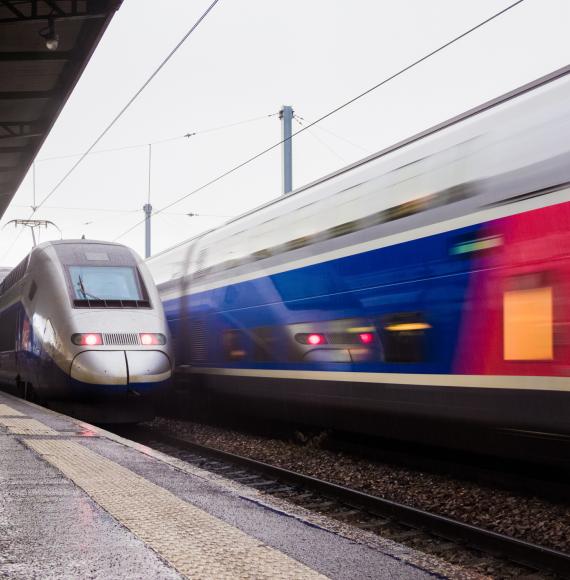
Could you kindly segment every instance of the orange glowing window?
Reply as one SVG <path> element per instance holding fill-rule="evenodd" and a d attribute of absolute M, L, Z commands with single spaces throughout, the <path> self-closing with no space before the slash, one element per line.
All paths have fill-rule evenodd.
<path fill-rule="evenodd" d="M 553 356 L 553 295 L 551 286 L 515 289 L 504 292 L 503 300 L 504 324 L 504 360 L 551 360 Z"/>

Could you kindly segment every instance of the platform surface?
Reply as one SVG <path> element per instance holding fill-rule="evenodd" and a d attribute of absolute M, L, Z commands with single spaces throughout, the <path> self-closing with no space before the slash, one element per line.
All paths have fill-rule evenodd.
<path fill-rule="evenodd" d="M 28 403 L 0 392 L 0 578 L 161 578 L 296 578 L 401 578 L 466 577 L 436 559 L 314 514 L 183 462 L 84 423 Z"/>

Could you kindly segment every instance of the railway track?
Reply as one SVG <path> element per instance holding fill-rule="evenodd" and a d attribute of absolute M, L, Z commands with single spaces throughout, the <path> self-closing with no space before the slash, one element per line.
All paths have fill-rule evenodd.
<path fill-rule="evenodd" d="M 487 457 L 466 452 L 426 446 L 422 447 L 416 445 L 412 446 L 398 442 L 366 438 L 352 434 L 342 434 L 325 447 L 337 453 L 341 453 L 430 473 L 447 475 L 457 479 L 466 480 L 493 487 L 566 503 L 570 503 L 570 472 L 567 466 L 556 465 L 510 459 L 505 457 Z M 570 456 L 570 448 L 566 448 L 566 457 Z"/>
<path fill-rule="evenodd" d="M 487 557 L 490 568 L 497 567 L 496 561 L 512 562 L 542 572 L 547 571 L 564 578 L 570 578 L 570 555 L 545 547 L 379 497 L 259 461 L 178 438 L 153 429 L 138 429 L 128 437 L 167 453 L 175 453 L 185 461 L 262 491 L 283 498 L 320 513 L 384 535 L 387 530 L 391 539 L 416 546 L 430 544 L 430 551 L 435 554 L 467 547 L 483 553 L 483 557 L 476 557 L 480 566 Z M 512 572 L 504 576 L 516 577 L 520 574 Z"/>

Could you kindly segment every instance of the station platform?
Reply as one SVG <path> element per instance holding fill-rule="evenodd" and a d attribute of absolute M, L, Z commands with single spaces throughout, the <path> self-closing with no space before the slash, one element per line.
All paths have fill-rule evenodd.
<path fill-rule="evenodd" d="M 308 512 L 304 509 L 276 499 L 95 427 L 0 392 L 0 578 L 154 578 L 158 579 L 191 578 L 313 579 L 320 578 L 393 578 L 468 577 L 455 567 L 370 533 Z"/>

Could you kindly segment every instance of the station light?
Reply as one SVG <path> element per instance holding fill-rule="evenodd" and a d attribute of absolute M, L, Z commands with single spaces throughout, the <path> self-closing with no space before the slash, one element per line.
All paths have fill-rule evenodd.
<path fill-rule="evenodd" d="M 73 344 L 81 346 L 95 346 L 102 345 L 103 343 L 102 335 L 99 333 L 77 333 L 72 335 L 71 340 Z"/>
<path fill-rule="evenodd" d="M 48 26 L 45 28 L 39 31 L 39 34 L 45 41 L 46 48 L 51 51 L 56 51 L 59 46 L 59 36 L 55 30 L 55 24 L 53 18 L 48 19 Z"/>

